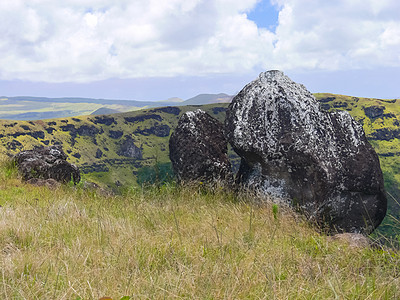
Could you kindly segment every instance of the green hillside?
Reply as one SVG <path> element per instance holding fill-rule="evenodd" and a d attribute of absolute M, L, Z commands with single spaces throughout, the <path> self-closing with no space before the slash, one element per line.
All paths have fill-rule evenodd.
<path fill-rule="evenodd" d="M 235 195 L 222 189 L 208 190 L 198 187 L 179 187 L 172 184 L 144 189 L 132 188 L 119 196 L 105 196 L 81 187 L 63 186 L 54 190 L 29 185 L 22 182 L 13 167 L 6 163 L 0 164 L 0 299 L 99 299 L 107 296 L 113 299 L 342 299 L 398 299 L 400 295 L 400 256 L 398 251 L 380 247 L 352 246 L 347 239 L 336 239 L 319 233 L 289 209 L 266 203 L 261 204 L 249 195 Z"/>
<path fill-rule="evenodd" d="M 72 163 L 77 164 L 86 175 L 86 179 L 113 189 L 134 185 L 139 185 L 160 168 L 163 170 L 163 177 L 167 172 L 171 177 L 172 173 L 170 164 L 168 146 L 169 136 L 176 125 L 181 114 L 189 110 L 196 110 L 199 106 L 186 106 L 182 107 L 169 107 L 150 109 L 110 115 L 97 115 L 34 121 L 14 121 L 0 120 L 0 153 L 7 154 L 14 154 L 24 149 L 55 144 L 62 144 L 64 150 L 68 155 L 68 160 Z M 201 106 L 202 108 L 221 121 L 224 121 L 226 104 Z"/>
<path fill-rule="evenodd" d="M 224 121 L 227 103 L 219 103 L 210 105 L 155 108 L 110 115 L 72 117 L 68 118 L 33 121 L 14 121 L 0 120 L 0 153 L 15 154 L 21 150 L 58 143 L 62 144 L 70 162 L 77 164 L 85 174 L 84 178 L 120 192 L 131 186 L 139 186 L 145 182 L 163 181 L 171 178 L 172 173 L 168 150 L 168 142 L 170 134 L 176 126 L 181 114 L 189 110 L 201 108 L 220 121 Z M 400 199 L 400 101 L 362 98 L 328 94 L 315 94 L 322 108 L 328 110 L 340 109 L 349 111 L 363 126 L 369 140 L 379 155 L 384 176 L 386 189 L 390 193 L 389 200 L 389 214 L 394 216 L 398 220 L 400 216 L 400 206 L 394 201 Z M 387 234 L 394 235 L 400 231 L 396 222 L 390 216 L 385 219 L 384 225 L 379 228 Z M 239 161 L 236 155 L 230 151 L 234 166 L 238 166 Z"/>

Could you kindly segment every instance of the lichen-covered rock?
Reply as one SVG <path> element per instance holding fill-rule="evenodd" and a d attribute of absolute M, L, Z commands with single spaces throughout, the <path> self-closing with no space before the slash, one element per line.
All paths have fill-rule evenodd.
<path fill-rule="evenodd" d="M 227 112 L 226 127 L 228 139 L 234 149 L 243 159 L 236 179 L 243 184 L 269 195 L 286 199 L 320 224 L 327 225 L 331 231 L 348 232 L 371 232 L 380 224 L 386 213 L 387 202 L 384 191 L 382 174 L 379 163 L 378 157 L 367 140 L 360 124 L 354 121 L 348 112 L 336 112 L 330 113 L 320 110 L 318 102 L 305 87 L 292 81 L 280 71 L 270 71 L 261 74 L 256 80 L 246 85 L 232 101 Z"/>
<path fill-rule="evenodd" d="M 13 157 L 13 161 L 22 175 L 25 181 L 29 181 L 34 178 L 41 179 L 53 179 L 59 182 L 65 183 L 71 180 L 75 183 L 80 182 L 80 171 L 76 166 L 67 162 L 67 156 L 62 149 L 60 145 L 54 146 L 46 147 L 23 151 L 17 154 Z M 36 180 L 31 182 L 37 182 Z"/>
<path fill-rule="evenodd" d="M 181 116 L 176 129 L 172 134 L 169 143 L 170 157 L 174 172 L 180 182 L 185 182 L 198 181 L 210 183 L 217 181 L 228 182 L 232 181 L 231 165 L 227 155 L 227 141 L 224 135 L 222 124 L 200 109 L 199 110 L 187 112 Z"/>

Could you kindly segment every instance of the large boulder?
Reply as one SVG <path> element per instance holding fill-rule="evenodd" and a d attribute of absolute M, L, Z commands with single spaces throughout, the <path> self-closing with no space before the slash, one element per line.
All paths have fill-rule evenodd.
<path fill-rule="evenodd" d="M 227 112 L 226 127 L 228 139 L 234 149 L 243 158 L 237 177 L 237 181 L 249 187 L 276 198 L 285 199 L 332 232 L 357 232 L 370 233 L 380 224 L 386 213 L 387 203 L 384 190 L 383 179 L 378 157 L 367 140 L 360 124 L 354 121 L 347 111 L 329 113 L 320 110 L 318 102 L 305 87 L 292 81 L 280 71 L 270 71 L 260 74 L 258 78 L 244 87 L 232 101 Z"/>
<path fill-rule="evenodd" d="M 80 172 L 78 167 L 66 161 L 67 156 L 59 145 L 46 147 L 23 151 L 17 154 L 13 157 L 13 161 L 25 180 L 29 182 L 33 179 L 52 179 L 64 183 L 68 182 L 72 180 L 76 185 L 80 180 Z"/>
<path fill-rule="evenodd" d="M 227 154 L 227 141 L 224 135 L 222 124 L 200 109 L 199 110 L 187 112 L 181 116 L 176 129 L 172 134 L 169 143 L 170 157 L 175 175 L 177 176 L 178 181 L 183 182 L 199 181 L 203 182 L 212 183 L 216 181 L 229 182 L 233 181 L 233 176 L 231 172 L 231 166 Z"/>

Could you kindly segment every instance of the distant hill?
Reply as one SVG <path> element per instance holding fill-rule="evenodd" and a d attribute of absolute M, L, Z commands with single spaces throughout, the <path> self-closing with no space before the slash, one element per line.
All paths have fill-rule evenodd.
<path fill-rule="evenodd" d="M 147 108 L 164 106 L 199 105 L 217 103 L 229 102 L 232 97 L 225 94 L 202 94 L 185 101 L 176 97 L 165 100 L 157 101 L 116 100 L 106 99 L 80 98 L 73 98 L 69 97 L 63 98 L 31 97 L 27 96 L 7 97 L 6 96 L 0 97 L 0 119 L 17 120 L 35 120 L 68 117 L 95 114 L 106 114 L 132 111 Z"/>
<path fill-rule="evenodd" d="M 114 109 L 113 109 L 105 107 L 102 107 L 100 108 L 90 114 L 93 115 L 102 115 L 111 114 L 120 113 L 122 112 Z"/>
<path fill-rule="evenodd" d="M 218 94 L 201 94 L 182 102 L 181 105 L 202 105 L 216 103 L 229 103 L 232 99 L 234 97 L 229 95 L 222 93 Z"/>

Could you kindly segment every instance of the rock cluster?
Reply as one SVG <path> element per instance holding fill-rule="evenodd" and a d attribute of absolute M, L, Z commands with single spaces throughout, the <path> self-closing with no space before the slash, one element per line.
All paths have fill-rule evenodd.
<path fill-rule="evenodd" d="M 329 230 L 343 232 L 371 232 L 379 225 L 386 213 L 387 202 L 384 191 L 382 174 L 379 163 L 378 157 L 367 140 L 360 124 L 356 123 L 346 111 L 330 113 L 320 110 L 318 103 L 310 92 L 303 86 L 292 81 L 280 71 L 271 71 L 260 74 L 258 78 L 244 87 L 232 101 L 227 111 L 226 126 L 228 139 L 234 149 L 243 159 L 237 176 L 238 182 L 268 195 L 285 199 L 321 224 L 327 225 Z"/>
<path fill-rule="evenodd" d="M 200 109 L 199 110 L 187 112 L 181 116 L 176 129 L 171 136 L 169 143 L 170 157 L 175 174 L 178 180 L 186 182 L 191 181 L 211 182 L 216 181 L 226 181 L 231 182 L 233 178 L 231 171 L 231 166 L 227 154 L 227 141 L 224 135 L 222 124 Z"/>
<path fill-rule="evenodd" d="M 386 213 L 387 201 L 384 190 L 382 172 L 380 168 L 378 157 L 366 138 L 361 125 L 354 121 L 347 111 L 329 113 L 321 109 L 319 104 L 313 96 L 303 85 L 295 83 L 278 70 L 261 73 L 258 78 L 244 87 L 232 101 L 226 113 L 225 133 L 220 123 L 201 110 L 183 114 L 175 131 L 170 138 L 170 156 L 175 173 L 180 181 L 204 180 L 208 181 L 231 177 L 231 170 L 227 155 L 227 143 L 224 133 L 235 151 L 241 158 L 241 163 L 236 179 L 236 183 L 292 205 L 316 222 L 332 233 L 339 232 L 370 233 L 380 224 Z"/>
<path fill-rule="evenodd" d="M 80 180 L 80 171 L 76 166 L 66 161 L 67 156 L 59 145 L 46 147 L 23 151 L 17 154 L 13 158 L 13 162 L 15 163 L 23 177 L 27 181 L 39 185 L 46 185 L 46 184 L 54 185 L 53 180 L 63 183 L 68 182 L 72 180 L 76 185 Z M 49 180 L 48 184 L 42 180 Z"/>

